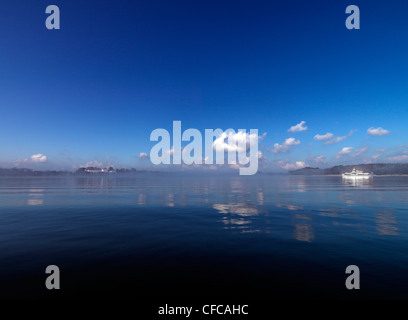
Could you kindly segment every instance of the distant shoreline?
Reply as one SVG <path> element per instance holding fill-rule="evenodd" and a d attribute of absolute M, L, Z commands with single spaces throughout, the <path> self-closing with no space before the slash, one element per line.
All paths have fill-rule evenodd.
<path fill-rule="evenodd" d="M 331 177 L 342 177 L 342 174 L 312 174 L 314 175 L 308 174 L 298 174 L 294 175 L 290 175 L 293 176 L 315 176 L 324 177 L 322 176 Z M 408 174 L 374 174 L 373 177 L 393 177 L 404 176 L 408 176 Z"/>
<path fill-rule="evenodd" d="M 316 168 L 308 167 L 286 172 L 288 173 L 266 172 L 260 172 L 256 175 L 269 174 L 273 175 L 308 176 L 340 176 L 345 172 L 351 172 L 354 168 L 361 171 L 371 173 L 377 177 L 381 176 L 396 177 L 408 176 L 408 163 L 398 163 L 394 164 L 384 163 L 378 163 L 374 164 L 340 165 L 329 168 Z M 200 170 L 182 171 L 175 171 L 141 170 L 133 168 L 129 169 L 122 168 L 120 169 L 116 169 L 112 172 L 85 172 L 82 168 L 75 171 L 41 170 L 35 170 L 24 168 L 0 168 L 0 177 L 60 177 L 64 176 L 77 177 L 108 177 L 130 175 L 134 175 L 144 173 L 152 174 L 163 173 L 174 173 L 193 174 L 201 171 Z"/>
<path fill-rule="evenodd" d="M 297 170 L 289 171 L 289 174 L 294 175 L 340 175 L 345 172 L 350 172 L 354 169 L 360 170 L 367 173 L 373 173 L 374 176 L 399 176 L 408 175 L 408 163 L 375 163 L 373 164 L 366 164 L 344 165 L 340 165 L 329 168 L 318 168 L 308 167 L 302 168 Z"/>
<path fill-rule="evenodd" d="M 149 174 L 153 175 L 162 174 L 177 174 L 177 172 L 163 171 L 140 171 L 136 173 L 115 173 L 111 174 L 99 173 L 79 174 L 73 173 L 49 173 L 45 172 L 38 172 L 31 174 L 0 174 L 0 179 L 3 178 L 61 178 L 65 177 L 76 178 L 100 178 L 131 177 L 135 177 L 141 174 Z M 276 177 L 280 176 L 291 177 L 337 177 L 342 178 L 342 174 L 298 174 L 282 173 L 278 174 L 272 173 L 264 173 L 255 175 L 252 177 L 259 176 L 265 176 L 267 175 Z M 374 174 L 372 178 L 385 177 L 408 177 L 408 174 Z M 178 172 L 185 176 L 190 174 L 194 176 L 194 172 Z M 203 177 L 207 175 L 197 175 L 197 177 Z"/>

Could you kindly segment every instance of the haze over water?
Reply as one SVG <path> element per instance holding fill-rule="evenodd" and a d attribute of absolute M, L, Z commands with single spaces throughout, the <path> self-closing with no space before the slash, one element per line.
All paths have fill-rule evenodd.
<path fill-rule="evenodd" d="M 122 175 L 71 177 L 26 177 L 0 178 L 0 297 L 26 297 L 31 298 L 54 297 L 101 297 L 212 296 L 242 297 L 268 299 L 273 296 L 305 298 L 321 297 L 330 298 L 408 298 L 408 252 L 406 247 L 408 235 L 408 177 L 378 177 L 365 181 L 345 181 L 336 176 L 309 176 L 261 175 L 244 177 L 236 175 L 182 175 L 174 173 L 142 173 L 133 175 Z M 57 293 L 47 291 L 44 284 L 47 265 L 57 265 L 61 271 L 61 290 Z M 349 291 L 345 287 L 347 265 L 358 265 L 361 273 L 361 290 Z"/>

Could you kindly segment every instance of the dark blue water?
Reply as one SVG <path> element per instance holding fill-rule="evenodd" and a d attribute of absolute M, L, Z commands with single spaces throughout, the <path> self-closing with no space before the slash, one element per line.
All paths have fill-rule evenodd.
<path fill-rule="evenodd" d="M 259 175 L 253 177 L 231 176 L 180 176 L 176 174 L 140 174 L 130 176 L 38 177 L 0 178 L 0 298 L 95 297 L 215 297 L 243 297 L 267 299 L 273 296 L 288 298 L 408 298 L 408 177 L 375 177 L 371 180 L 359 182 L 343 181 L 341 177 L 330 176 L 320 177 Z M 57 293 L 45 289 L 45 267 L 56 264 L 61 269 L 61 290 Z M 361 289 L 350 291 L 345 286 L 347 265 L 358 265 L 361 273 Z"/>

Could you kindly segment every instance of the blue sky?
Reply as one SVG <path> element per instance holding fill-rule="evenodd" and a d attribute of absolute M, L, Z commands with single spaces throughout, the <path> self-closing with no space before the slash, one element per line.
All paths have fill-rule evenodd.
<path fill-rule="evenodd" d="M 304 165 L 325 166 L 346 163 L 375 162 L 407 162 L 408 158 L 406 122 L 408 118 L 408 1 L 368 1 L 182 1 L 16 1 L 1 1 L 0 11 L 0 166 L 19 166 L 41 168 L 72 169 L 91 162 L 120 167 L 147 167 L 148 160 L 139 159 L 140 153 L 149 153 L 154 143 L 149 141 L 150 133 L 157 128 L 172 129 L 172 120 L 182 120 L 182 128 L 258 129 L 260 134 L 268 133 L 259 146 L 266 164 L 271 170 L 296 168 Z M 345 8 L 351 4 L 359 5 L 361 13 L 361 30 L 347 30 L 345 26 Z M 45 8 L 52 3 L 58 5 L 61 11 L 61 30 L 45 29 Z M 336 143 L 324 143 L 313 138 L 330 132 L 335 137 L 347 137 Z M 289 128 L 305 121 L 306 131 L 288 132 Z M 382 127 L 384 135 L 371 136 L 366 130 Z M 274 148 L 290 138 L 287 148 Z"/>

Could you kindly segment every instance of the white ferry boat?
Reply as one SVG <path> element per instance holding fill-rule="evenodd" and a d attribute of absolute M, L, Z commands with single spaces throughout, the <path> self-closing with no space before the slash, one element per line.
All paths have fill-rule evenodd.
<path fill-rule="evenodd" d="M 350 172 L 343 173 L 342 176 L 344 178 L 369 178 L 373 177 L 373 173 L 366 173 L 360 170 L 353 168 L 354 169 Z"/>

